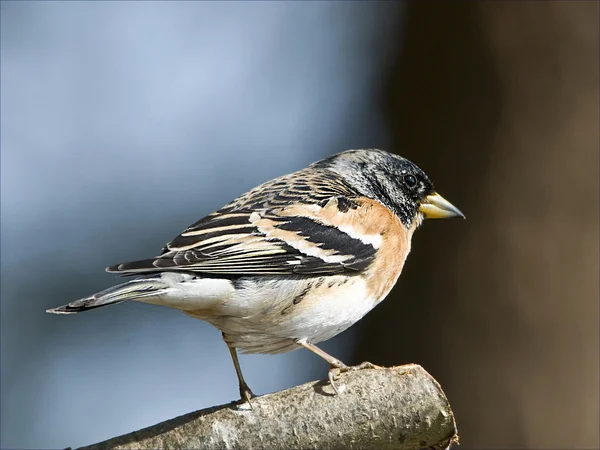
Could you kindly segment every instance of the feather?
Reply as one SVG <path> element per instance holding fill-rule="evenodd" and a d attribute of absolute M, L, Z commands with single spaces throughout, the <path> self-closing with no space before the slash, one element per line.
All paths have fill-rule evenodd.
<path fill-rule="evenodd" d="M 350 232 L 347 224 L 340 227 L 332 217 L 343 225 L 345 215 L 351 216 L 360 205 L 360 195 L 341 179 L 330 172 L 313 168 L 309 173 L 305 170 L 270 181 L 248 192 L 216 212 L 196 222 L 167 244 L 161 255 L 155 258 L 110 266 L 106 271 L 130 274 L 171 270 L 235 276 L 250 274 L 287 274 L 318 275 L 362 271 L 368 266 L 376 254 L 377 247 Z"/>

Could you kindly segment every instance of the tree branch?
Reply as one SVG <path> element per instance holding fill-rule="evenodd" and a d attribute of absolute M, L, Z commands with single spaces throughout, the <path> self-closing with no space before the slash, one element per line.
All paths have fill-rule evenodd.
<path fill-rule="evenodd" d="M 308 449 L 347 448 L 397 449 L 446 448 L 458 440 L 454 417 L 449 404 L 437 381 L 419 365 L 407 365 L 386 369 L 365 369 L 343 374 L 337 382 L 338 387 L 344 386 L 344 392 L 334 396 L 328 382 L 313 382 L 279 392 L 258 397 L 252 401 L 252 410 L 247 405 L 237 406 L 231 404 L 214 407 L 187 414 L 144 429 L 87 447 L 88 450 L 119 449 L 193 448 L 198 449 L 227 448 L 304 448 Z"/>

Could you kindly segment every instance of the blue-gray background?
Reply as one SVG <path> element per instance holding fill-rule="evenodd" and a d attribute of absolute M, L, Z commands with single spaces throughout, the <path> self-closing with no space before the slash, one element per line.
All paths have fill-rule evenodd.
<path fill-rule="evenodd" d="M 323 346 L 350 364 L 366 360 L 387 366 L 411 362 L 422 364 L 443 386 L 457 418 L 463 448 L 599 448 L 599 212 L 599 2 L 590 2 L 11 2 L 1 1 L 1 17 L 1 403 L 1 448 L 46 448 L 85 445 L 211 405 L 229 402 L 238 396 L 235 373 L 219 332 L 174 310 L 130 303 L 69 317 L 48 316 L 44 310 L 110 286 L 120 279 L 102 272 L 108 264 L 151 256 L 186 226 L 260 182 L 300 168 L 317 159 L 348 148 L 383 147 L 414 160 L 433 178 L 439 192 L 466 212 L 467 221 L 427 221 L 413 238 L 413 249 L 398 284 L 383 303 L 352 328 Z M 299 351 L 284 355 L 241 357 L 246 378 L 258 394 L 325 377 L 327 365 L 309 352 Z"/>
<path fill-rule="evenodd" d="M 237 384 L 230 357 L 217 331 L 176 311 L 132 303 L 79 316 L 58 317 L 45 314 L 44 310 L 107 287 L 119 279 L 102 272 L 108 264 L 151 256 L 189 224 L 257 184 L 343 149 L 388 145 L 388 138 L 373 100 L 382 68 L 400 45 L 392 29 L 400 9 L 400 4 L 267 2 L 263 3 L 213 2 L 2 2 L 1 146 L 2 150 L 2 372 L 2 448 L 74 447 L 118 435 L 199 408 L 230 401 L 237 396 Z M 258 394 L 276 390 L 322 376 L 325 365 L 304 351 L 278 356 L 251 356 L 240 359 L 249 384 Z M 327 345 L 341 357 L 350 353 L 353 340 L 350 332 Z"/>

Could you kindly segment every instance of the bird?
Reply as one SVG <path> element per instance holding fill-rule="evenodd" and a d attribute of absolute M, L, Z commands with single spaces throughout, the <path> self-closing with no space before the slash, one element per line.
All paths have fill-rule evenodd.
<path fill-rule="evenodd" d="M 229 349 L 238 380 L 241 402 L 249 402 L 255 396 L 243 377 L 237 351 L 244 353 L 277 354 L 300 348 L 308 349 L 329 362 L 328 379 L 335 393 L 341 392 L 335 383 L 342 372 L 376 366 L 368 362 L 351 367 L 316 346 L 346 330 L 361 319 L 387 296 L 399 278 L 410 250 L 413 233 L 425 219 L 465 217 L 461 211 L 435 191 L 432 181 L 417 165 L 398 155 L 377 149 L 358 149 L 344 151 L 316 162 L 301 170 L 263 183 L 191 225 L 166 245 L 157 257 L 109 266 L 105 271 L 133 277 L 124 283 L 47 311 L 54 314 L 72 314 L 129 301 L 133 301 L 176 308 L 190 316 L 207 322 L 217 328 Z"/>

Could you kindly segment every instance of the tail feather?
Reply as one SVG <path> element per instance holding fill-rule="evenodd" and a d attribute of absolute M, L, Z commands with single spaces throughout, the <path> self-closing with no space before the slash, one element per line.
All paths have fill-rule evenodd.
<path fill-rule="evenodd" d="M 143 278 L 135 279 L 119 285 L 104 290 L 91 296 L 80 299 L 59 307 L 47 310 L 46 312 L 54 314 L 73 314 L 104 306 L 155 295 L 169 286 L 158 276 L 153 278 Z"/>

